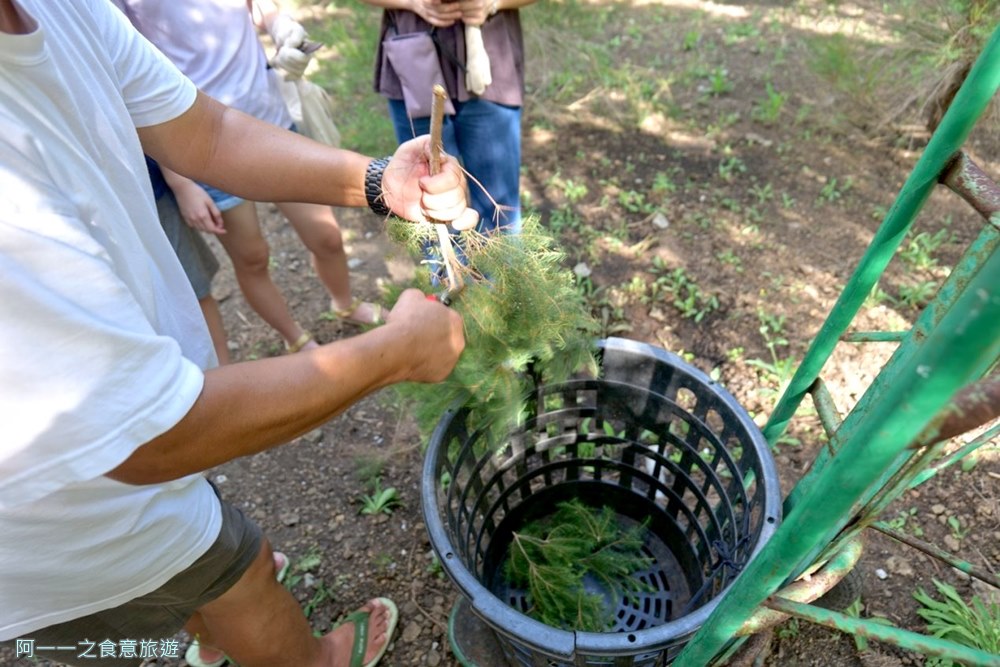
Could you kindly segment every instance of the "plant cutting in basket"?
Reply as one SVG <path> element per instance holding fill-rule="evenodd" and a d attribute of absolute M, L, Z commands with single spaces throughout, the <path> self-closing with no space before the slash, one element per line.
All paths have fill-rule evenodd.
<path fill-rule="evenodd" d="M 590 577 L 615 599 L 647 589 L 647 585 L 630 575 L 649 566 L 653 560 L 642 554 L 644 524 L 624 530 L 610 506 L 596 510 L 577 500 L 560 503 L 555 514 L 529 523 L 522 531 L 515 531 L 504 571 L 509 583 L 528 591 L 529 615 L 548 625 L 573 630 L 600 632 L 608 630 L 614 621 L 613 611 L 607 608 L 603 594 L 587 590 L 585 580 Z"/>

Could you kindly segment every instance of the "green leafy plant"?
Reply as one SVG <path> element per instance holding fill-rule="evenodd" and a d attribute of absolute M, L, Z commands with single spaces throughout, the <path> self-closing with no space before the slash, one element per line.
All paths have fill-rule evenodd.
<path fill-rule="evenodd" d="M 946 520 L 952 535 L 957 540 L 963 540 L 970 530 L 962 527 L 960 519 L 954 515 L 949 515 Z"/>
<path fill-rule="evenodd" d="M 712 96 L 720 96 L 729 92 L 733 89 L 733 85 L 729 79 L 727 69 L 720 67 L 716 67 L 709 73 L 709 91 Z"/>
<path fill-rule="evenodd" d="M 787 100 L 787 94 L 781 93 L 776 90 L 771 82 L 766 82 L 766 93 L 764 98 L 756 103 L 752 113 L 754 119 L 767 125 L 774 124 L 779 118 L 782 110 Z"/>
<path fill-rule="evenodd" d="M 936 267 L 938 263 L 932 254 L 944 244 L 951 240 L 951 232 L 947 229 L 941 229 L 933 234 L 922 232 L 916 235 L 898 250 L 899 257 L 912 268 L 920 270 L 930 270 Z"/>
<path fill-rule="evenodd" d="M 782 335 L 784 328 L 785 316 L 777 315 L 771 315 L 759 307 L 757 315 L 760 322 L 759 331 L 771 356 L 770 362 L 759 358 L 747 360 L 747 364 L 760 369 L 765 372 L 768 381 L 777 385 L 779 391 L 790 381 L 795 369 L 794 359 L 790 357 L 780 357 L 777 352 L 777 347 L 788 347 L 789 341 Z"/>
<path fill-rule="evenodd" d="M 391 514 L 395 508 L 402 504 L 398 491 L 393 487 L 382 488 L 380 478 L 373 479 L 373 490 L 371 494 L 362 496 L 362 507 L 359 513 L 368 515 L 385 514 Z"/>
<path fill-rule="evenodd" d="M 817 204 L 824 203 L 833 203 L 841 199 L 853 186 L 853 178 L 847 177 L 841 182 L 834 178 L 827 181 L 821 189 L 820 193 L 817 199 Z"/>
<path fill-rule="evenodd" d="M 554 514 L 527 524 L 522 531 L 514 531 L 504 571 L 509 583 L 527 591 L 529 607 L 527 614 L 550 626 L 568 629 L 599 632 L 609 628 L 613 620 L 612 610 L 606 609 L 605 596 L 585 590 L 584 577 L 593 577 L 615 599 L 643 590 L 645 585 L 631 575 L 651 565 L 652 559 L 642 554 L 644 524 L 624 530 L 610 507 L 592 508 L 575 499 L 559 504 Z"/>
<path fill-rule="evenodd" d="M 917 522 L 917 518 L 918 508 L 912 507 L 907 510 L 899 511 L 895 517 L 886 521 L 886 524 L 891 528 L 902 533 L 909 533 L 916 537 L 923 537 L 924 531 Z"/>
<path fill-rule="evenodd" d="M 951 585 L 934 579 L 933 582 L 942 599 L 938 600 L 932 597 L 921 588 L 914 593 L 914 598 L 922 605 L 916 612 L 927 624 L 927 629 L 933 636 L 948 640 L 993 654 L 1000 654 L 1000 604 L 984 602 L 975 596 L 968 605 Z M 951 660 L 939 658 L 932 658 L 927 661 L 927 665 L 937 667 L 951 667 L 956 664 Z"/>
<path fill-rule="evenodd" d="M 462 406 L 470 407 L 469 428 L 485 428 L 485 442 L 496 448 L 512 428 L 521 423 L 529 411 L 528 400 L 538 382 L 562 382 L 578 371 L 596 374 L 595 342 L 600 326 L 583 297 L 575 273 L 563 267 L 564 254 L 534 218 L 525 218 L 520 235 L 464 233 L 460 237 L 468 263 L 459 268 L 466 287 L 453 301 L 452 307 L 464 317 L 466 349 L 449 377 L 436 385 L 399 384 L 397 391 L 414 405 L 414 413 L 423 433 L 429 434 L 446 410 Z M 425 242 L 436 243 L 436 233 L 427 226 L 392 221 L 387 230 L 394 239 L 417 253 Z M 418 286 L 429 292 L 433 290 L 426 275 Z"/>
<path fill-rule="evenodd" d="M 934 294 L 937 288 L 937 284 L 933 281 L 922 281 L 913 285 L 900 285 L 899 292 L 898 302 L 902 305 L 909 307 L 921 307 L 927 304 Z"/>
<path fill-rule="evenodd" d="M 850 617 L 861 619 L 864 605 L 860 596 L 844 610 L 844 614 Z M 856 633 L 851 635 L 856 647 L 859 652 L 863 653 L 869 649 L 869 643 L 867 638 L 860 634 Z M 866 617 L 868 621 L 882 625 L 892 626 L 891 620 L 884 617 L 878 616 Z"/>

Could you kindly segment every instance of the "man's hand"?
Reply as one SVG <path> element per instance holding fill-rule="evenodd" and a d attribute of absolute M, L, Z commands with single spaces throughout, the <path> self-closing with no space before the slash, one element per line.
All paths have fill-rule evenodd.
<path fill-rule="evenodd" d="M 386 327 L 404 327 L 408 329 L 404 335 L 409 342 L 406 348 L 412 352 L 407 357 L 412 365 L 407 374 L 409 381 L 430 383 L 442 381 L 450 374 L 465 346 L 462 318 L 456 311 L 428 298 L 419 290 L 409 289 L 403 292 L 386 319 Z"/>
<path fill-rule="evenodd" d="M 462 12 L 459 2 L 438 0 L 414 0 L 410 9 L 430 24 L 437 27 L 449 27 L 458 21 L 462 20 Z"/>
<path fill-rule="evenodd" d="M 408 141 L 400 145 L 384 172 L 382 186 L 385 204 L 396 214 L 407 220 L 422 222 L 426 221 L 451 223 L 456 230 L 466 230 L 474 228 L 478 221 L 478 212 L 469 208 L 465 176 L 457 161 L 452 157 L 442 154 L 440 174 L 430 176 L 430 137 L 425 135 Z"/>

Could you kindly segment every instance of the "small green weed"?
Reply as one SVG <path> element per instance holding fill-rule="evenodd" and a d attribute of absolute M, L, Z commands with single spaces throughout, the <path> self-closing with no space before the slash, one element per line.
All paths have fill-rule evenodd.
<path fill-rule="evenodd" d="M 850 605 L 844 609 L 844 614 L 851 617 L 860 619 L 864 604 L 860 596 Z M 853 634 L 852 637 L 859 653 L 865 653 L 869 648 L 868 639 L 860 634 Z M 878 616 L 866 617 L 868 621 L 882 625 L 891 626 L 892 624 L 890 620 L 884 617 Z"/>
<path fill-rule="evenodd" d="M 680 311 L 683 316 L 699 323 L 705 316 L 719 308 L 719 301 L 715 295 L 703 292 L 681 266 L 671 270 L 660 257 L 656 257 L 653 261 L 653 272 L 659 274 L 650 287 L 651 299 L 662 296 L 666 299 L 672 296 L 672 305 Z"/>
<path fill-rule="evenodd" d="M 947 517 L 947 523 L 953 537 L 957 540 L 963 540 L 969 531 L 969 528 L 963 528 L 960 520 L 957 516 L 951 515 Z"/>
<path fill-rule="evenodd" d="M 817 205 L 824 203 L 833 203 L 841 199 L 853 186 L 853 178 L 847 177 L 842 182 L 835 178 L 828 180 L 822 188 L 817 199 Z"/>
<path fill-rule="evenodd" d="M 375 478 L 373 482 L 373 489 L 372 494 L 363 496 L 362 501 L 363 506 L 360 511 L 361 514 L 372 515 L 381 514 L 391 514 L 394 509 L 401 504 L 401 500 L 397 490 L 393 487 L 381 488 L 380 478 Z"/>
<path fill-rule="evenodd" d="M 733 85 L 728 77 L 728 72 L 725 68 L 717 67 L 710 72 L 708 79 L 709 81 L 709 92 L 711 96 L 721 96 L 733 90 Z"/>
<path fill-rule="evenodd" d="M 912 507 L 907 510 L 900 511 L 895 517 L 885 522 L 889 527 L 898 532 L 903 533 L 908 533 L 915 537 L 922 537 L 924 532 L 917 522 L 917 516 L 918 511 L 916 507 Z"/>
<path fill-rule="evenodd" d="M 793 357 L 778 357 L 777 348 L 788 346 L 789 342 L 783 335 L 786 316 L 769 314 L 759 307 L 757 313 L 760 324 L 759 331 L 770 354 L 771 360 L 753 359 L 747 360 L 747 364 L 764 371 L 766 381 L 777 386 L 778 392 L 790 381 L 795 369 L 795 363 Z M 772 387 L 770 391 L 776 391 Z"/>
<path fill-rule="evenodd" d="M 933 281 L 928 280 L 912 285 L 903 285 L 899 287 L 899 296 L 897 300 L 901 305 L 913 308 L 917 308 L 925 306 L 932 298 L 937 288 L 937 284 Z"/>
<path fill-rule="evenodd" d="M 948 229 L 941 229 L 933 234 L 922 232 L 916 235 L 897 251 L 901 260 L 911 267 L 918 270 L 932 270 L 939 264 L 932 254 L 946 243 L 950 242 L 952 235 Z"/>
<path fill-rule="evenodd" d="M 726 181 L 731 181 L 737 175 L 747 172 L 746 164 L 738 156 L 730 156 L 719 163 L 718 171 L 721 178 Z"/>
<path fill-rule="evenodd" d="M 684 35 L 682 43 L 682 51 L 690 51 L 695 49 L 698 45 L 701 39 L 701 33 L 695 30 L 689 30 Z"/>
<path fill-rule="evenodd" d="M 940 600 L 933 598 L 922 589 L 916 591 L 913 596 L 922 606 L 916 611 L 927 624 L 927 628 L 933 636 L 948 640 L 993 654 L 1000 654 L 1000 604 L 992 603 L 987 604 L 975 596 L 971 599 L 971 604 L 967 604 L 953 587 L 934 578 L 933 582 L 938 592 L 944 598 Z M 950 660 L 941 658 L 929 658 L 926 664 L 930 667 L 952 667 L 957 664 Z"/>
<path fill-rule="evenodd" d="M 779 118 L 782 110 L 787 100 L 787 94 L 776 91 L 771 82 L 766 82 L 766 93 L 764 98 L 756 103 L 752 112 L 752 118 L 766 125 L 773 125 Z"/>

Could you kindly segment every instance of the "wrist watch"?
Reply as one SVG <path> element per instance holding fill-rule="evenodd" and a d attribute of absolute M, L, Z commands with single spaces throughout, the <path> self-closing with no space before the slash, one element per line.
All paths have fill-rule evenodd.
<path fill-rule="evenodd" d="M 364 188 L 368 206 L 376 214 L 382 216 L 386 216 L 390 214 L 390 210 L 384 201 L 382 186 L 382 181 L 385 169 L 390 161 L 390 156 L 377 159 L 373 159 L 368 165 L 366 169 Z"/>

